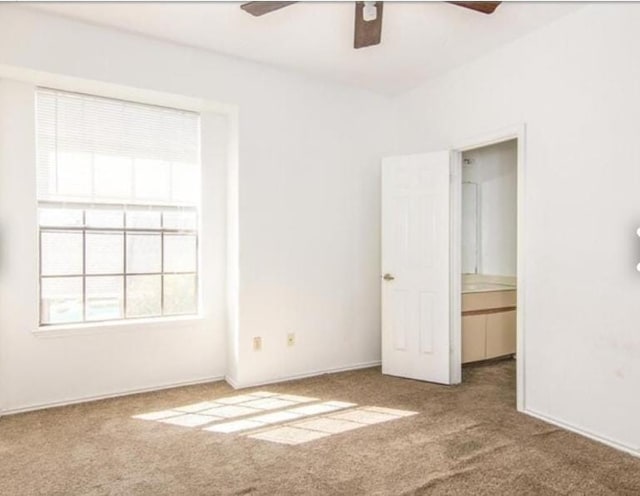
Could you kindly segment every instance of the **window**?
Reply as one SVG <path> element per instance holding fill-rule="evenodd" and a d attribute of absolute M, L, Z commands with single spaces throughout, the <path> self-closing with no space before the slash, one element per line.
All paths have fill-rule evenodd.
<path fill-rule="evenodd" d="M 38 186 L 40 252 L 40 325 L 47 325 L 195 314 L 198 309 L 198 238 L 200 175 L 199 152 L 199 117 L 196 113 L 123 101 L 39 88 L 37 92 Z"/>

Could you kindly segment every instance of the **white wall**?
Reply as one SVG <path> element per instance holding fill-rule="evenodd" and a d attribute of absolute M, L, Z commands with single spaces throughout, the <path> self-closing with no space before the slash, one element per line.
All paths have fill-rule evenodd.
<path fill-rule="evenodd" d="M 399 151 L 407 153 L 448 148 L 516 123 L 526 123 L 525 215 L 523 280 L 519 280 L 519 291 L 524 291 L 524 391 L 525 410 L 640 454 L 640 332 L 640 275 L 635 269 L 640 251 L 635 230 L 640 224 L 640 141 L 638 137 L 640 62 L 640 4 L 592 4 L 478 60 L 398 98 Z"/>
<path fill-rule="evenodd" d="M 201 325 L 121 330 L 48 338 L 33 334 L 36 274 L 33 263 L 19 271 L 10 264 L 1 275 L 0 351 L 0 406 L 8 410 L 217 376 L 229 371 L 231 380 L 239 385 L 379 362 L 379 157 L 387 153 L 391 143 L 390 103 L 388 99 L 357 89 L 326 83 L 260 65 L 11 6 L 0 6 L 0 74 L 26 74 L 25 70 L 120 86 L 143 89 L 234 105 L 239 109 L 237 122 L 224 124 L 237 127 L 237 151 L 231 147 L 225 159 L 237 163 L 227 182 L 238 187 L 230 192 L 229 228 L 240 251 L 230 259 L 232 313 L 226 314 L 224 296 L 215 292 L 210 319 Z M 15 260 L 24 253 L 34 257 L 35 203 L 29 203 L 29 186 L 34 182 L 32 123 L 28 117 L 31 87 L 9 81 L 4 83 L 2 142 L 2 214 L 9 260 Z M 224 250 L 214 264 L 218 283 L 225 285 Z M 16 201 L 27 210 L 20 210 L 25 231 L 19 233 L 12 202 Z M 263 351 L 251 351 L 252 336 L 263 337 Z M 285 335 L 296 331 L 297 345 L 287 348 Z M 212 253 L 222 250 L 219 236 L 212 234 Z M 223 334 L 227 317 L 234 324 L 228 341 Z M 215 199 L 225 194 L 216 189 L 208 193 Z M 8 122 L 16 114 L 21 114 L 15 127 Z M 216 230 L 225 224 L 225 212 L 222 216 Z M 219 215 L 221 206 L 212 206 Z"/>
<path fill-rule="evenodd" d="M 463 165 L 462 174 L 463 181 L 468 181 L 477 185 L 478 198 L 479 246 L 478 261 L 479 273 L 489 275 L 516 276 L 517 260 L 517 141 L 513 140 L 467 151 L 462 155 L 471 162 Z M 463 247 L 467 246 L 463 238 Z"/>

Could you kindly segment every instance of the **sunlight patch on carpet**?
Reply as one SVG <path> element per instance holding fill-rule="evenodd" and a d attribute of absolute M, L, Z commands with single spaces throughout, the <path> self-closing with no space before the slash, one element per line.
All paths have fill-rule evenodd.
<path fill-rule="evenodd" d="M 224 419 L 257 414 L 292 406 L 318 401 L 318 398 L 274 393 L 263 391 L 249 394 L 239 395 L 174 407 L 166 410 L 144 413 L 132 417 L 136 419 L 159 421 L 187 426 L 201 425 Z M 185 417 L 189 414 L 202 420 L 199 425 L 194 417 L 186 417 L 193 421 L 194 425 L 189 425 L 189 419 L 184 422 L 170 420 L 174 418 Z"/>
<path fill-rule="evenodd" d="M 357 406 L 353 403 L 331 401 L 306 406 L 302 407 L 289 409 L 269 414 L 250 417 L 251 423 L 241 423 L 244 421 L 228 422 L 215 424 L 205 428 L 204 430 L 215 432 L 238 432 L 267 427 L 272 424 L 280 423 L 297 420 L 330 412 L 334 412 Z"/>
<path fill-rule="evenodd" d="M 251 438 L 292 445 L 300 444 L 317 439 L 357 429 L 418 414 L 417 412 L 382 408 L 378 407 L 358 407 L 298 421 L 290 422 L 283 426 L 277 426 L 247 435 Z"/>
<path fill-rule="evenodd" d="M 199 428 L 209 432 L 223 434 L 237 434 L 253 439 L 289 445 L 296 445 L 357 429 L 418 414 L 417 412 L 372 406 L 360 407 L 354 403 L 339 401 L 322 401 L 317 398 L 261 391 L 252 393 L 232 396 L 185 405 L 165 410 L 143 413 L 132 417 L 136 419 L 146 420 L 188 428 Z"/>

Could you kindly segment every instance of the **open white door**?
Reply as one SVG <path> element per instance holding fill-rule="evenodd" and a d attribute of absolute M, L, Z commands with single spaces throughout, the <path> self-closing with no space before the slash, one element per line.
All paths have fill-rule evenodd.
<path fill-rule="evenodd" d="M 459 380 L 451 375 L 450 261 L 451 232 L 450 223 L 450 179 L 451 161 L 449 151 L 384 158 L 382 165 L 382 373 L 391 375 L 445 384 Z"/>

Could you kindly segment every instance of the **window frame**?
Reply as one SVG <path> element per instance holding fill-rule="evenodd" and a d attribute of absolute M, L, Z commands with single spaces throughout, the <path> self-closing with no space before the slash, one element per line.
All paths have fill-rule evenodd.
<path fill-rule="evenodd" d="M 38 202 L 38 214 L 42 208 L 82 209 L 82 226 L 42 225 L 38 215 L 38 325 L 41 330 L 65 327 L 82 328 L 101 324 L 109 325 L 151 320 L 160 321 L 200 317 L 201 306 L 200 297 L 201 293 L 200 280 L 201 265 L 200 260 L 200 209 L 198 204 L 193 206 L 149 204 L 88 203 L 44 200 Z M 82 320 L 62 322 L 43 322 L 43 279 L 82 278 Z M 42 243 L 42 233 L 59 233 L 62 232 L 82 232 L 82 273 L 78 274 L 47 275 L 43 274 L 42 260 L 43 256 Z M 119 318 L 105 319 L 87 319 L 87 277 L 122 277 L 122 314 Z M 123 238 L 123 264 L 121 273 L 109 273 L 93 274 L 87 273 L 86 261 L 87 257 L 87 233 L 108 233 L 121 234 Z M 160 276 L 160 314 L 136 316 L 127 316 L 127 276 Z M 160 239 L 160 272 L 127 272 L 127 240 L 128 234 L 145 234 L 158 235 Z M 194 277 L 194 312 L 165 313 L 165 276 L 185 275 Z M 164 271 L 165 235 L 172 236 L 193 236 L 195 243 L 195 271 Z M 86 219 L 87 210 L 120 209 L 122 213 L 122 227 L 99 227 L 87 226 Z M 131 211 L 158 211 L 160 215 L 160 226 L 156 228 L 127 227 L 127 213 Z M 194 228 L 188 229 L 166 228 L 164 219 L 166 211 L 189 212 L 195 215 Z"/>
<path fill-rule="evenodd" d="M 203 298 L 203 267 L 200 244 L 210 235 L 209 228 L 203 232 L 202 209 L 203 202 L 202 129 L 202 117 L 212 111 L 218 113 L 219 109 L 203 102 L 177 95 L 147 94 L 143 91 L 120 87 L 107 89 L 90 85 L 81 86 L 65 84 L 60 86 L 56 84 L 34 84 L 36 160 L 36 181 L 35 194 L 37 215 L 34 236 L 38 251 L 35 255 L 37 266 L 37 285 L 34 289 L 38 297 L 37 313 L 33 320 L 37 325 L 36 332 L 49 336 L 64 335 L 67 331 L 84 332 L 98 329 L 109 330 L 126 327 L 135 328 L 141 324 L 155 326 L 173 325 L 177 323 L 203 319 L 210 314 Z M 170 182 L 168 198 L 154 193 L 136 197 L 136 158 L 155 159 L 151 157 L 124 154 L 132 160 L 131 175 L 131 195 L 125 198 L 118 195 L 96 196 L 95 183 L 95 159 L 101 152 L 88 147 L 85 151 L 91 154 L 91 196 L 61 193 L 40 188 L 41 172 L 39 94 L 58 94 L 98 101 L 107 100 L 126 106 L 127 104 L 180 114 L 191 114 L 196 120 L 194 129 L 179 143 L 192 153 L 190 159 L 155 158 L 167 164 L 169 181 L 173 180 L 173 172 L 176 165 L 194 166 L 197 174 L 192 197 L 190 188 L 176 194 Z M 42 232 L 76 231 L 82 233 L 82 273 L 67 276 L 81 279 L 81 294 L 69 291 L 76 303 L 73 311 L 77 314 L 81 307 L 82 319 L 53 322 L 43 310 L 43 279 L 64 279 L 64 274 L 44 275 L 42 264 L 43 254 Z M 159 284 L 150 287 L 154 293 L 160 291 L 159 297 L 154 299 L 154 305 L 159 305 L 160 314 L 149 313 L 138 316 L 127 316 L 127 277 L 138 273 L 127 272 L 127 235 L 146 232 L 160 237 L 160 272 L 143 272 L 139 275 L 159 276 Z M 93 233 L 121 233 L 123 254 L 122 273 L 105 273 L 93 274 L 91 269 L 87 267 L 88 253 L 87 235 Z M 122 286 L 120 291 L 120 280 L 113 288 L 118 287 L 118 316 L 101 319 L 87 317 L 91 295 L 87 288 L 87 283 L 92 277 L 99 278 L 104 276 L 122 277 Z M 162 213 L 160 228 L 147 229 L 127 226 L 126 210 L 147 210 L 158 207 L 166 212 L 171 210 L 195 212 L 195 220 L 184 225 L 190 229 L 173 229 L 164 227 L 165 217 Z M 188 245 L 189 251 L 195 258 L 195 267 L 191 262 L 186 266 L 194 271 L 164 271 L 165 236 L 181 234 L 194 237 Z M 46 205 L 55 208 L 87 208 L 82 215 L 82 224 L 74 222 L 72 228 L 68 225 L 40 225 L 40 208 Z M 179 274 L 189 275 L 194 279 L 179 283 L 174 295 L 189 294 L 188 305 L 181 305 L 189 311 L 166 313 L 165 298 L 165 277 Z M 109 228 L 86 226 L 88 208 L 123 209 L 122 227 Z M 110 299 L 110 288 L 102 292 Z M 96 292 L 97 301 L 101 298 L 100 292 Z M 55 114 L 57 120 L 58 108 L 56 102 Z M 55 153 L 58 161 L 58 149 L 56 144 Z M 58 139 L 57 128 L 53 139 Z"/>

